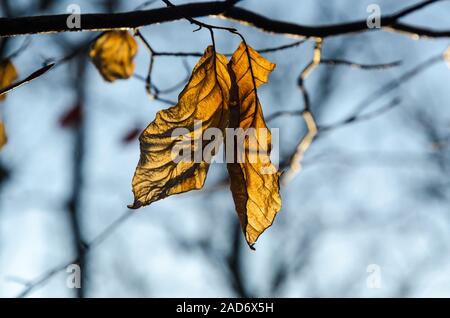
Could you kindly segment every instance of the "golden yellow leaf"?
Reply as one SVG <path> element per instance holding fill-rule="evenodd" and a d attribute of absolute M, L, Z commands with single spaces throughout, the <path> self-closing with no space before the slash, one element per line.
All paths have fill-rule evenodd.
<path fill-rule="evenodd" d="M 168 109 L 158 112 L 155 119 L 145 130 L 140 137 L 141 156 L 132 183 L 135 201 L 130 208 L 138 208 L 171 195 L 202 188 L 204 183 L 210 163 L 204 160 L 195 160 L 194 155 L 190 160 L 174 161 L 173 150 L 183 144 L 183 140 L 190 140 L 187 147 L 193 151 L 198 150 L 198 142 L 202 137 L 204 130 L 212 127 L 223 130 L 228 124 L 228 110 L 230 79 L 227 69 L 227 60 L 225 56 L 215 53 L 210 45 L 196 65 L 188 83 L 179 96 L 177 104 Z M 176 128 L 186 129 L 184 136 L 174 139 L 172 134 Z M 203 142 L 203 148 L 209 143 Z"/>
<path fill-rule="evenodd" d="M 3 89 L 11 85 L 18 77 L 18 75 L 15 67 L 12 62 L 8 59 L 7 59 L 0 62 L 0 89 Z M 4 95 L 0 95 L 0 101 L 4 100 L 6 98 L 6 94 L 2 94 Z"/>
<path fill-rule="evenodd" d="M 275 167 L 270 161 L 271 141 L 271 134 L 265 123 L 261 106 L 255 89 L 268 81 L 268 77 L 275 66 L 246 44 L 242 42 L 238 49 L 234 52 L 229 65 L 232 81 L 235 85 L 231 87 L 230 120 L 230 127 L 240 127 L 249 137 L 244 140 L 243 155 L 241 162 L 227 163 L 229 173 L 232 193 L 239 219 L 247 241 L 251 247 L 258 238 L 272 223 L 277 213 L 281 208 L 281 198 L 279 192 L 279 173 Z"/>
<path fill-rule="evenodd" d="M 90 57 L 100 73 L 106 81 L 112 82 L 118 79 L 128 79 L 134 72 L 135 65 L 133 61 L 138 49 L 138 44 L 132 35 L 127 31 L 106 31 L 93 44 L 90 51 Z"/>
<path fill-rule="evenodd" d="M 7 142 L 7 138 L 5 126 L 4 126 L 3 122 L 0 121 L 0 151 Z"/>

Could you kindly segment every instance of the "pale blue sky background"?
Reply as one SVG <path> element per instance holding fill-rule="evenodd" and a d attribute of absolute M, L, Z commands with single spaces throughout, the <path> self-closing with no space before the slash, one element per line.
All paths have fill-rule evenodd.
<path fill-rule="evenodd" d="M 288 187 L 282 189 L 283 207 L 273 226 L 259 239 L 254 253 L 243 245 L 241 252 L 245 282 L 255 296 L 320 297 L 354 296 L 371 297 L 407 296 L 450 296 L 450 210 L 449 181 L 450 153 L 446 147 L 441 152 L 445 163 L 440 165 L 423 127 L 417 124 L 417 111 L 424 111 L 442 137 L 450 134 L 449 90 L 450 70 L 443 61 L 371 106 L 373 110 L 398 95 L 403 100 L 400 106 L 374 119 L 327 133 L 312 146 L 305 159 L 305 168 Z M 0 297 L 15 297 L 23 288 L 16 278 L 30 280 L 73 257 L 72 240 L 65 203 L 70 192 L 72 135 L 70 131 L 59 128 L 58 120 L 74 103 L 75 97 L 70 85 L 71 67 L 64 65 L 10 94 L 1 108 L 8 129 L 9 143 L 1 153 L 1 162 L 12 171 L 11 179 L 2 185 L 0 196 Z M 167 198 L 139 211 L 100 246 L 91 252 L 89 260 L 89 297 L 235 297 L 225 265 L 190 242 L 210 241 L 217 253 L 224 253 L 230 249 L 232 226 L 237 219 L 229 189 L 211 191 L 213 185 L 225 176 L 226 167 L 218 164 L 212 167 L 204 190 Z M 88 69 L 86 112 L 87 146 L 83 200 L 83 232 L 88 242 L 128 209 L 126 205 L 132 202 L 131 180 L 139 155 L 138 141 L 125 145 L 120 140 L 135 126 L 145 127 L 165 105 L 148 99 L 142 82 L 135 79 L 106 84 L 91 64 Z M 430 57 L 442 53 L 449 44 L 449 39 L 416 41 L 399 34 L 375 32 L 334 38 L 324 41 L 324 57 L 343 58 L 362 63 L 383 63 L 402 60 L 402 67 L 381 71 L 363 71 L 346 68 L 321 66 L 307 81 L 313 108 L 320 123 L 332 123 L 351 114 L 358 103 L 379 87 Z M 349 0 L 334 1 L 324 0 L 243 0 L 239 5 L 272 18 L 304 24 L 326 24 L 366 18 L 366 7 L 375 1 Z M 295 79 L 311 57 L 313 44 L 309 42 L 299 47 L 265 56 L 278 65 L 269 84 L 259 90 L 265 115 L 281 110 L 302 109 L 302 101 Z M 209 43 L 208 31 L 191 32 L 195 27 L 184 21 L 146 27 L 141 30 L 157 51 L 202 51 Z M 32 72 L 47 58 L 58 58 L 64 54 L 58 46 L 58 35 L 32 36 L 31 46 L 14 61 L 22 75 Z M 283 36 L 266 34 L 239 24 L 217 19 L 203 19 L 211 23 L 237 27 L 253 48 L 264 48 L 294 41 Z M 181 59 L 162 57 L 157 59 L 153 79 L 162 88 L 171 86 L 186 75 Z M 271 126 L 280 129 L 281 153 L 288 154 L 305 131 L 304 123 L 298 116 L 272 121 Z M 448 29 L 449 2 L 443 2 L 407 18 L 408 22 Z M 36 297 L 69 297 L 75 294 L 65 286 L 66 273 L 62 272 L 29 296 Z M 288 267 L 301 266 L 275 294 L 270 286 L 274 272 L 281 263 Z M 218 51 L 231 52 L 239 45 L 239 39 L 225 32 L 216 32 Z M 381 266 L 382 289 L 368 289 L 366 268 L 370 263 Z M 417 2 L 379 0 L 383 15 Z M 147 74 L 148 54 L 141 45 L 135 68 L 137 74 Z M 98 1 L 77 1 L 83 12 L 99 12 Z M 49 13 L 63 13 L 72 1 L 59 1 Z M 131 10 L 144 1 L 121 1 L 121 11 Z M 66 34 L 67 40 L 86 39 L 94 34 Z M 23 39 L 17 37 L 10 48 L 19 47 Z M 329 91 L 324 90 L 324 80 L 330 74 Z M 24 7 L 33 5 L 34 1 L 20 0 Z M 187 58 L 190 68 L 197 58 Z M 158 0 L 151 7 L 164 6 Z M 168 97 L 175 100 L 179 90 Z"/>

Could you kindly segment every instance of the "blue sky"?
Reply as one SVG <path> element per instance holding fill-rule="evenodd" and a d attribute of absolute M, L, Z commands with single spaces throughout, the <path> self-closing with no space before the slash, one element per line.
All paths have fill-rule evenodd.
<path fill-rule="evenodd" d="M 442 61 L 371 106 L 374 110 L 398 95 L 403 101 L 400 106 L 373 119 L 332 131 L 317 140 L 306 155 L 304 169 L 282 192 L 283 207 L 273 226 L 258 240 L 256 252 L 250 251 L 241 237 L 242 270 L 247 287 L 257 296 L 318 297 L 352 296 L 373 297 L 400 296 L 449 296 L 449 197 L 448 176 L 434 158 L 435 151 L 422 126 L 417 124 L 417 112 L 426 112 L 436 129 L 446 135 L 450 128 L 449 91 L 450 70 Z M 1 152 L 1 162 L 12 171 L 11 179 L 1 187 L 0 198 L 0 297 L 13 297 L 23 289 L 19 280 L 31 280 L 74 257 L 66 201 L 70 193 L 73 139 L 72 132 L 59 126 L 58 121 L 76 101 L 71 82 L 75 75 L 70 64 L 65 64 L 10 94 L 1 109 L 8 131 L 9 143 Z M 232 247 L 231 232 L 237 218 L 228 188 L 212 189 L 225 175 L 226 167 L 218 163 L 211 168 L 205 189 L 167 198 L 139 211 L 89 254 L 89 296 L 137 297 L 236 297 L 222 259 L 212 254 L 224 254 Z M 88 67 L 87 95 L 84 103 L 87 147 L 82 198 L 82 233 L 88 242 L 127 210 L 126 205 L 132 202 L 131 180 L 139 155 L 138 141 L 124 145 L 121 140 L 133 127 L 145 127 L 165 105 L 147 97 L 143 83 L 135 79 L 106 84 L 91 63 Z M 382 85 L 430 57 L 443 52 L 450 42 L 445 39 L 416 41 L 401 34 L 375 32 L 325 39 L 324 57 L 343 58 L 362 63 L 383 63 L 401 60 L 403 66 L 381 71 L 363 71 L 340 67 L 321 66 L 307 81 L 313 108 L 320 123 L 332 123 L 351 114 L 358 103 Z M 326 24 L 366 18 L 366 7 L 375 1 L 344 0 L 331 4 L 329 0 L 281 1 L 244 0 L 239 5 L 272 18 L 303 24 Z M 303 104 L 295 79 L 311 57 L 313 45 L 311 41 L 299 47 L 265 56 L 278 65 L 268 84 L 259 90 L 265 116 L 280 110 L 300 110 Z M 209 43 L 208 31 L 191 32 L 195 27 L 184 21 L 145 27 L 141 30 L 157 51 L 202 51 Z M 33 72 L 46 58 L 62 56 L 59 37 L 79 42 L 93 34 L 35 35 L 27 50 L 14 60 L 21 76 Z M 306 130 L 301 117 L 287 117 L 272 122 L 270 126 L 280 129 L 280 150 L 282 154 L 290 153 Z M 203 19 L 211 23 L 237 27 L 253 48 L 264 48 L 292 42 L 292 38 L 267 34 L 236 23 L 217 19 Z M 156 62 L 153 78 L 160 87 L 170 87 L 186 75 L 181 59 L 160 56 Z M 441 3 L 407 18 L 408 22 L 448 29 L 448 18 L 442 13 L 450 10 L 450 3 Z M 68 273 L 62 271 L 29 296 L 36 297 L 67 297 L 75 294 L 64 285 Z M 286 262 L 290 279 L 274 294 L 270 284 L 276 267 Z M 218 51 L 233 52 L 240 40 L 225 32 L 216 32 Z M 381 267 L 382 289 L 368 289 L 366 267 L 376 263 Z M 417 1 L 379 1 L 383 15 Z M 136 61 L 136 74 L 146 75 L 148 52 L 141 46 Z M 100 11 L 96 1 L 79 1 L 83 13 Z M 62 13 L 71 1 L 59 1 L 49 13 Z M 132 10 L 141 1 L 122 1 L 121 11 Z M 203 250 L 198 243 L 205 241 L 213 246 L 213 252 Z M 21 44 L 23 38 L 15 38 L 11 50 Z M 330 76 L 330 87 L 324 91 L 324 80 Z M 444 193 L 440 196 L 429 194 L 437 188 Z M 191 69 L 197 58 L 187 58 Z M 24 8 L 33 2 L 22 0 Z M 177 91 L 167 97 L 176 100 Z M 448 149 L 444 156 L 449 164 Z M 157 1 L 152 7 L 163 6 Z"/>

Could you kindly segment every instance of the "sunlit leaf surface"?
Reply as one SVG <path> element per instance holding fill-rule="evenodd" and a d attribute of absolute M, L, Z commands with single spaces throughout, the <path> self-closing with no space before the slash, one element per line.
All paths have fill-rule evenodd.
<path fill-rule="evenodd" d="M 251 143 L 247 137 L 245 141 L 244 161 L 240 163 L 231 163 L 227 165 L 230 177 L 231 189 L 241 225 L 249 245 L 253 245 L 261 234 L 272 224 L 276 214 L 281 209 L 281 200 L 279 192 L 279 173 L 270 161 L 271 135 L 267 128 L 260 103 L 255 88 L 267 82 L 269 75 L 276 66 L 264 58 L 251 48 L 242 43 L 231 58 L 230 67 L 233 73 L 231 77 L 235 80 L 236 86 L 232 87 L 230 114 L 230 126 L 239 127 L 246 131 L 250 128 L 254 128 L 254 137 L 257 143 Z M 251 156 L 262 150 L 267 150 L 256 156 Z"/>
<path fill-rule="evenodd" d="M 145 130 L 140 137 L 141 156 L 133 180 L 132 185 L 135 199 L 133 205 L 129 208 L 138 208 L 171 195 L 203 187 L 208 169 L 209 163 L 202 160 L 187 160 L 176 163 L 173 159 L 173 148 L 182 144 L 184 138 L 194 141 L 188 145 L 194 153 L 196 149 L 197 142 L 202 136 L 202 132 L 209 128 L 218 128 L 223 130 L 228 124 L 228 111 L 229 89 L 231 85 L 229 74 L 227 70 L 227 60 L 225 56 L 215 53 L 212 47 L 208 47 L 194 69 L 188 83 L 179 96 L 177 104 L 171 108 L 158 112 L 155 119 Z M 172 132 L 177 128 L 186 128 L 186 134 L 176 139 L 172 139 Z M 195 125 L 196 121 L 203 122 L 200 126 Z M 202 147 L 208 145 L 204 141 Z"/>

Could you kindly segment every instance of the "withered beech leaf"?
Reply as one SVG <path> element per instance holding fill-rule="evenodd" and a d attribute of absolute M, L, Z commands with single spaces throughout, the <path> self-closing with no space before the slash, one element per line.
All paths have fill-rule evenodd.
<path fill-rule="evenodd" d="M 0 90 L 5 89 L 11 85 L 18 77 L 17 71 L 14 65 L 9 59 L 6 59 L 0 62 Z M 6 94 L 2 94 L 4 95 L 0 95 L 0 101 L 4 100 L 6 98 Z"/>
<path fill-rule="evenodd" d="M 189 149 L 193 152 L 198 149 L 197 143 L 202 136 L 202 132 L 211 127 L 223 130 L 228 124 L 228 110 L 230 79 L 227 67 L 227 60 L 225 56 L 214 52 L 213 47 L 209 46 L 194 68 L 190 79 L 186 86 L 180 94 L 176 105 L 158 112 L 155 119 L 144 131 L 139 138 L 141 155 L 133 180 L 132 185 L 135 201 L 129 208 L 138 208 L 171 195 L 202 188 L 210 164 L 202 159 L 196 161 L 193 155 L 191 160 L 174 161 L 172 149 L 187 140 L 191 140 L 188 145 Z M 186 129 L 184 136 L 173 139 L 172 134 L 176 128 Z M 203 149 L 208 143 L 203 141 Z M 200 120 L 202 124 L 198 126 Z"/>
<path fill-rule="evenodd" d="M 265 123 L 262 110 L 257 94 L 256 88 L 262 84 L 267 83 L 269 75 L 276 66 L 264 58 L 256 51 L 242 42 L 239 47 L 234 53 L 229 64 L 229 68 L 233 84 L 231 89 L 230 106 L 230 127 L 240 127 L 251 138 L 245 138 L 241 162 L 233 162 L 227 164 L 230 180 L 230 186 L 238 215 L 248 244 L 252 246 L 263 232 L 272 224 L 277 213 L 281 208 L 281 198 L 279 192 L 279 173 L 275 167 L 270 161 L 271 141 L 271 134 Z M 255 138 L 253 143 L 251 137 Z"/>
<path fill-rule="evenodd" d="M 133 61 L 138 49 L 138 44 L 132 35 L 127 31 L 107 31 L 100 35 L 93 44 L 90 50 L 90 56 L 95 66 L 106 81 L 112 82 L 118 79 L 127 79 L 133 75 L 135 66 Z"/>
<path fill-rule="evenodd" d="M 3 122 L 1 120 L 0 123 L 0 151 L 7 142 L 7 138 L 5 126 Z"/>

